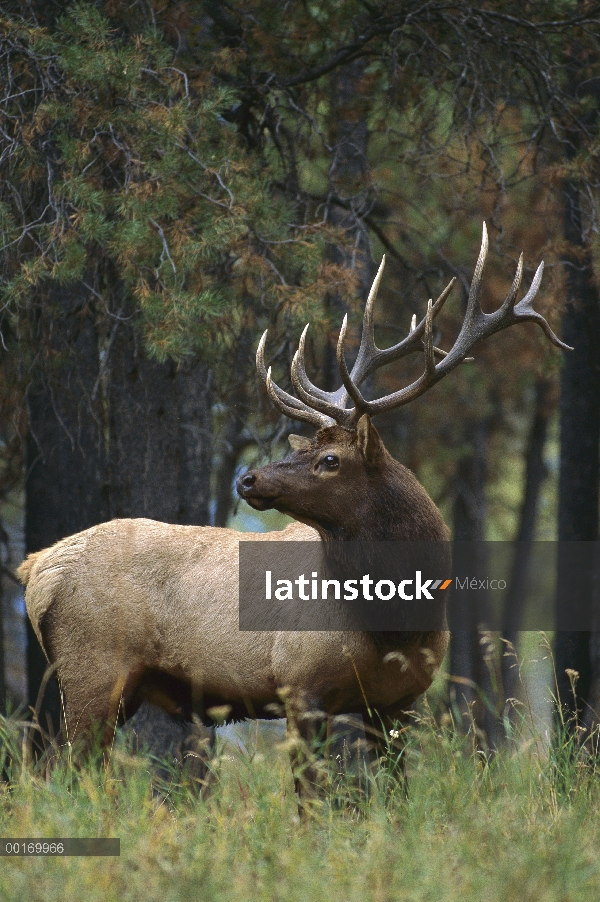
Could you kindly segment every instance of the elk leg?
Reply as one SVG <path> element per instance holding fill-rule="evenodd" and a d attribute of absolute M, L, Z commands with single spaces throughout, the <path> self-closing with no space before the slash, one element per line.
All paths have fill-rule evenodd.
<path fill-rule="evenodd" d="M 368 791 L 368 782 L 366 778 L 369 763 L 363 718 L 359 713 L 354 715 L 336 715 L 328 718 L 328 753 L 330 760 L 334 763 L 336 774 L 336 781 L 345 792 L 350 792 L 353 798 L 358 794 L 365 795 Z"/>
<path fill-rule="evenodd" d="M 393 707 L 382 712 L 373 710 L 370 715 L 365 716 L 365 727 L 369 756 L 372 766 L 376 766 L 383 760 L 391 761 L 406 795 L 408 788 L 406 774 L 406 757 L 405 753 L 406 733 L 409 720 L 405 705 Z"/>
<path fill-rule="evenodd" d="M 206 727 L 196 715 L 192 715 L 192 721 L 185 724 L 184 735 L 181 745 L 181 751 L 185 774 L 192 782 L 202 797 L 206 797 L 213 778 L 213 772 L 207 766 L 214 751 L 215 741 L 216 736 L 214 727 Z"/>
<path fill-rule="evenodd" d="M 288 703 L 287 713 L 287 730 L 291 743 L 291 760 L 295 786 L 299 799 L 299 808 L 301 815 L 304 814 L 305 802 L 310 799 L 314 800 L 323 795 L 325 770 L 319 746 L 325 739 L 326 731 L 326 716 L 316 705 L 295 707 Z"/>
<path fill-rule="evenodd" d="M 120 708 L 129 701 L 131 682 L 126 674 L 115 677 L 119 670 L 115 668 L 95 673 L 92 681 L 87 673 L 83 679 L 80 673 L 76 679 L 64 674 L 61 683 L 61 693 L 63 701 L 64 728 L 68 742 L 76 747 L 79 754 L 84 754 L 92 748 L 94 735 L 99 735 L 100 744 L 103 749 L 110 747 L 114 739 Z"/>

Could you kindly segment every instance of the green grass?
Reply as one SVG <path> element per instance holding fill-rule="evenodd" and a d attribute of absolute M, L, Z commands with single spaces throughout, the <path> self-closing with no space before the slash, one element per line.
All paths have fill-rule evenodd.
<path fill-rule="evenodd" d="M 14 721 L 2 721 L 2 744 L 11 779 L 0 786 L 0 834 L 4 837 L 49 837 L 114 836 L 121 838 L 121 858 L 1 859 L 0 898 L 5 902 L 16 900 L 161 900 L 325 900 L 349 902 L 371 900 L 503 900 L 587 900 L 600 897 L 600 786 L 594 765 L 568 738 L 550 754 L 540 743 L 521 743 L 485 762 L 467 739 L 425 717 L 410 731 L 408 758 L 410 792 L 407 800 L 392 766 L 382 766 L 372 780 L 370 800 L 361 806 L 341 804 L 332 794 L 317 806 L 311 818 L 299 819 L 286 750 L 281 746 L 261 747 L 246 756 L 225 745 L 216 758 L 217 775 L 210 798 L 200 801 L 185 787 L 174 784 L 162 796 L 153 791 L 148 759 L 130 756 L 117 746 L 108 768 L 96 762 L 74 771 L 65 756 L 47 777 L 37 765 L 25 764 Z"/>

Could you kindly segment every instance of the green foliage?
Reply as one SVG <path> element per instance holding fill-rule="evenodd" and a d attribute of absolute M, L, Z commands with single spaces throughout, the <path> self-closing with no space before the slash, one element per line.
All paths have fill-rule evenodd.
<path fill-rule="evenodd" d="M 0 213 L 3 245 L 19 249 L 6 268 L 2 296 L 15 314 L 32 303 L 48 280 L 63 284 L 95 277 L 95 290 L 111 310 L 119 293 L 123 309 L 137 309 L 149 348 L 160 358 L 182 356 L 201 348 L 204 354 L 213 357 L 236 320 L 236 311 L 273 316 L 267 297 L 276 297 L 279 312 L 304 313 L 322 294 L 324 285 L 321 267 L 324 229 L 299 231 L 294 206 L 273 186 L 282 171 L 275 151 L 268 143 L 257 153 L 251 153 L 228 118 L 240 100 L 239 91 L 210 75 L 211 62 L 184 71 L 174 66 L 173 53 L 155 28 L 127 37 L 111 28 L 108 20 L 95 6 L 81 2 L 74 4 L 52 33 L 11 20 L 3 21 L 5 53 L 11 58 L 14 94 L 29 93 L 26 107 L 19 96 L 4 107 L 12 138 L 10 170 Z M 30 190 L 33 182 L 46 187 L 42 192 Z"/>

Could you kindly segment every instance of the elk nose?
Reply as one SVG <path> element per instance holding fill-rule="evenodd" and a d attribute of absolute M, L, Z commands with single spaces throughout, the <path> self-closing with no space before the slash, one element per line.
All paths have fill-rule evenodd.
<path fill-rule="evenodd" d="M 238 483 L 238 487 L 245 490 L 248 490 L 252 488 L 256 481 L 256 477 L 253 473 L 249 472 L 243 476 L 239 478 Z"/>

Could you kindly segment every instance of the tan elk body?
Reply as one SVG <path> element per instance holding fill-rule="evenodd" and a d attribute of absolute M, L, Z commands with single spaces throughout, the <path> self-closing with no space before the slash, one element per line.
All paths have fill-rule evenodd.
<path fill-rule="evenodd" d="M 171 713 L 194 710 L 204 716 L 210 707 L 228 704 L 234 717 L 273 717 L 269 706 L 280 702 L 280 689 L 290 689 L 296 708 L 319 708 L 331 714 L 367 711 L 365 701 L 392 723 L 426 689 L 446 650 L 447 633 L 430 634 L 426 654 L 410 633 L 398 643 L 410 662 L 410 667 L 393 660 L 384 664 L 380 649 L 365 632 L 246 632 L 239 629 L 238 598 L 238 553 L 240 541 L 319 540 L 317 531 L 299 522 L 280 532 L 257 534 L 219 528 L 170 525 L 144 519 L 113 520 L 64 539 L 51 548 L 29 556 L 19 573 L 27 585 L 27 611 L 49 660 L 56 663 L 64 700 L 69 740 L 87 736 L 94 721 L 108 724 L 107 740 L 111 734 L 119 705 L 129 717 L 143 700 L 162 705 Z M 357 480 L 339 479 L 340 496 L 329 502 L 351 506 L 355 523 L 348 537 L 363 538 L 362 529 L 373 521 L 367 509 L 377 492 L 368 481 L 385 481 L 384 466 L 391 467 L 397 493 L 405 499 L 394 506 L 399 512 L 418 503 L 423 516 L 421 528 L 399 516 L 395 536 L 444 541 L 448 536 L 440 513 L 415 478 L 388 455 L 368 419 L 364 424 L 377 453 L 385 459 L 365 475 L 356 435 L 338 427 L 329 427 L 308 447 L 291 455 L 283 474 L 279 465 L 270 465 L 290 494 L 296 492 L 306 518 L 312 503 L 330 514 L 322 503 L 323 488 L 311 499 L 297 477 L 290 482 L 288 473 L 294 467 L 307 472 L 303 457 L 319 458 L 335 452 L 341 467 L 363 471 L 363 483 L 356 499 Z M 255 498 L 267 480 L 271 491 L 277 487 L 266 467 L 254 484 Z M 392 533 L 391 522 L 381 535 Z"/>
<path fill-rule="evenodd" d="M 450 285 L 403 341 L 383 352 L 374 346 L 373 305 L 383 266 L 379 270 L 367 304 L 360 350 L 351 374 L 347 372 L 343 349 L 345 322 L 338 345 L 338 361 L 344 387 L 334 394 L 319 390 L 306 376 L 303 359 L 305 332 L 291 372 L 298 399 L 275 386 L 263 360 L 266 332 L 257 355 L 257 366 L 273 402 L 287 415 L 319 427 L 313 440 L 290 437 L 294 450 L 288 458 L 240 477 L 237 492 L 257 509 L 276 508 L 300 521 L 275 534 L 242 534 L 228 529 L 170 525 L 143 519 L 108 521 L 28 557 L 18 572 L 27 586 L 26 605 L 31 622 L 62 687 L 67 738 L 87 740 L 95 721 L 106 726 L 105 741 L 110 741 L 119 709 L 128 717 L 145 698 L 173 713 L 198 713 L 208 723 L 210 707 L 228 704 L 232 718 L 273 716 L 272 706 L 286 690 L 290 712 L 317 709 L 327 714 L 361 713 L 377 727 L 392 725 L 430 684 L 447 648 L 448 635 L 444 628 L 426 633 L 391 633 L 383 640 L 366 632 L 243 632 L 238 623 L 238 555 L 240 541 L 321 540 L 324 552 L 349 539 L 444 541 L 448 536 L 441 514 L 414 476 L 387 453 L 369 417 L 412 400 L 461 363 L 474 344 L 491 333 L 523 320 L 537 321 L 555 344 L 565 347 L 531 306 L 542 276 L 540 267 L 526 296 L 515 304 L 523 263 L 505 303 L 493 314 L 483 314 L 478 300 L 487 247 L 486 227 L 462 331 L 448 354 L 433 346 L 433 321 L 449 293 Z M 410 386 L 378 401 L 365 401 L 358 386 L 378 366 L 417 351 L 425 354 L 424 374 Z"/>

